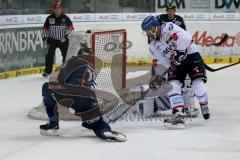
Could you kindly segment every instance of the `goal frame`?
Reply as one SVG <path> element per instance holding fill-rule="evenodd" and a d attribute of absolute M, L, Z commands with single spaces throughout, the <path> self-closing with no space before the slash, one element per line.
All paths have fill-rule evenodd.
<path fill-rule="evenodd" d="M 95 55 L 96 51 L 96 47 L 95 49 L 96 45 L 95 46 L 96 42 L 96 37 L 97 35 L 113 33 L 117 33 L 121 32 L 123 34 L 122 39 L 122 43 L 121 47 L 122 51 L 122 63 L 123 61 L 122 68 L 122 76 L 121 74 L 122 80 L 122 88 L 126 88 L 126 71 L 127 55 L 126 57 L 127 51 L 126 53 L 127 45 L 126 47 L 127 43 L 127 33 L 125 29 L 120 29 L 118 30 L 99 31 L 94 31 L 91 36 L 92 42 L 92 52 L 95 58 L 97 56 Z M 95 69 L 95 59 L 94 57 L 93 61 L 93 66 Z"/>
<path fill-rule="evenodd" d="M 96 70 L 96 59 L 98 55 L 96 54 L 98 53 L 96 50 L 97 44 L 96 46 L 97 41 L 96 36 L 103 34 L 120 33 L 119 42 L 122 45 L 116 45 L 122 48 L 119 48 L 121 53 L 121 63 L 119 67 L 120 70 L 121 68 L 121 76 L 119 73 L 119 77 L 121 77 L 121 82 L 119 83 L 119 87 L 126 88 L 126 76 L 127 56 L 127 33 L 125 29 L 120 29 L 118 30 L 100 30 L 92 31 L 91 35 L 89 35 L 89 41 L 91 41 L 89 45 L 92 51 L 94 58 L 92 59 L 93 63 L 93 66 Z M 45 109 L 45 107 L 42 100 L 42 102 L 37 106 L 32 108 L 28 114 L 28 118 L 32 119 L 43 120 L 47 120 L 48 118 Z M 59 105 L 58 106 L 60 119 L 63 120 L 81 120 L 81 118 L 70 113 L 69 109 L 63 106 Z M 110 101 L 107 99 L 107 102 L 111 102 L 106 104 L 109 107 L 118 105 L 119 101 L 120 100 L 113 97 L 114 98 Z M 113 96 L 112 93 L 108 93 L 112 95 L 105 96 L 103 93 L 104 91 L 103 92 L 99 92 L 100 97 L 99 95 L 100 100 L 102 98 L 101 96 L 103 95 L 103 101 L 107 98 L 109 98 L 109 96 Z M 70 58 L 72 56 L 76 56 L 74 50 L 80 49 L 78 48 L 74 48 L 77 46 L 72 46 L 72 48 L 74 52 L 71 54 L 69 54 Z M 53 78 L 57 76 L 57 74 L 53 77 Z M 80 39 L 83 40 L 85 44 L 84 39 Z"/>

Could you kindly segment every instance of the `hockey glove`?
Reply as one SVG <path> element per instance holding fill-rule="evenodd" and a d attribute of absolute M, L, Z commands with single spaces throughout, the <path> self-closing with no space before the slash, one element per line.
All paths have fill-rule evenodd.
<path fill-rule="evenodd" d="M 162 83 L 167 81 L 165 80 L 167 79 L 163 79 L 165 78 L 158 75 L 157 75 L 155 76 L 154 76 L 150 79 L 149 86 L 150 89 L 156 89 L 161 86 Z"/>

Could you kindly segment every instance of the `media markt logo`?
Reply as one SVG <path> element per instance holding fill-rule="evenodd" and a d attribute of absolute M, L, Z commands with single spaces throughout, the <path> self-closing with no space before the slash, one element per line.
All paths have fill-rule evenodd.
<path fill-rule="evenodd" d="M 240 6 L 240 0 L 215 0 L 215 8 L 217 9 L 221 9 L 225 7 L 228 9 L 230 9 L 234 4 L 234 6 L 237 10 Z"/>
<path fill-rule="evenodd" d="M 238 32 L 235 37 L 236 43 L 239 48 L 240 46 L 240 32 Z"/>
<path fill-rule="evenodd" d="M 203 44 L 203 46 L 207 47 L 211 47 L 205 44 L 212 43 L 216 43 L 218 42 L 224 37 L 225 33 L 224 33 L 217 35 L 213 36 L 209 33 L 206 31 L 202 32 L 198 31 L 196 31 L 193 36 L 193 38 L 195 42 L 195 43 L 199 43 Z M 240 47 L 240 31 L 235 34 L 230 35 L 230 33 L 227 40 L 220 45 L 218 46 L 214 46 L 217 47 L 233 47 L 237 46 Z"/>

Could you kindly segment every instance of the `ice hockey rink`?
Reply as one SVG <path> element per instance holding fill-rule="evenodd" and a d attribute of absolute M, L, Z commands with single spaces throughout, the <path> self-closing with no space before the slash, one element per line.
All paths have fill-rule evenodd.
<path fill-rule="evenodd" d="M 39 125 L 46 121 L 32 120 L 27 118 L 27 114 L 31 108 L 38 105 L 41 101 L 41 86 L 45 80 L 39 75 L 30 76 L 0 80 L 0 102 L 1 106 L 0 117 L 0 160 L 76 160 L 94 160 L 98 159 L 105 160 L 109 159 L 120 160 L 146 160 L 144 159 L 154 160 L 240 160 L 240 92 L 239 94 L 240 87 L 240 65 L 237 65 L 217 72 L 208 72 L 208 81 L 209 101 L 211 112 L 211 119 L 206 121 L 200 116 L 187 121 L 187 128 L 183 130 L 166 130 L 162 125 L 162 121 L 125 121 L 117 122 L 111 125 L 114 130 L 120 131 L 127 135 L 128 141 L 124 143 L 108 142 L 96 138 L 92 132 L 82 127 L 80 122 L 68 121 L 60 121 L 60 136 L 54 137 L 42 136 L 39 132 Z M 219 67 L 219 65 L 212 65 L 213 69 Z"/>

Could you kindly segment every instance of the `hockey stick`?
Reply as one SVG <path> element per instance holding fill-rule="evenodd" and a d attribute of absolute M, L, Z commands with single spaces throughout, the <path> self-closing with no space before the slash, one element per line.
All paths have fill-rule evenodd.
<path fill-rule="evenodd" d="M 204 63 L 204 65 L 205 69 L 211 72 L 213 72 L 227 68 L 235 65 L 240 64 L 240 59 L 239 62 L 238 62 L 228 65 L 215 69 L 211 68 L 211 67 Z"/>
<path fill-rule="evenodd" d="M 212 68 L 205 63 L 204 64 L 205 69 L 211 72 L 213 72 L 227 68 L 238 64 L 240 63 L 240 59 L 239 62 L 238 62 L 225 66 L 215 69 Z M 229 37 L 228 34 L 225 34 L 223 38 L 218 42 L 217 43 L 209 44 L 195 43 L 197 44 L 210 46 L 211 45 L 217 46 L 220 45 L 225 42 L 228 38 Z"/>
<path fill-rule="evenodd" d="M 225 34 L 221 40 L 219 42 L 215 43 L 204 43 L 206 44 L 202 43 L 195 43 L 198 45 L 202 45 L 203 46 L 204 45 L 209 46 L 213 45 L 214 46 L 218 46 L 224 43 L 228 38 L 229 37 L 228 34 Z"/>

